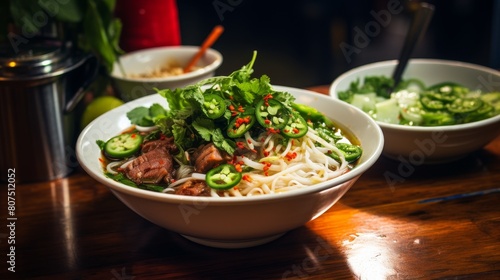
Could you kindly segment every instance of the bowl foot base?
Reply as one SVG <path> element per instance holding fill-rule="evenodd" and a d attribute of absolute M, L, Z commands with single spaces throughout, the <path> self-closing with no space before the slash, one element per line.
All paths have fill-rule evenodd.
<path fill-rule="evenodd" d="M 286 233 L 282 233 L 274 235 L 260 238 L 253 239 L 235 240 L 219 240 L 199 238 L 181 234 L 183 237 L 193 242 L 203 245 L 211 247 L 229 249 L 245 248 L 252 247 L 268 243 L 277 239 L 284 235 Z"/>

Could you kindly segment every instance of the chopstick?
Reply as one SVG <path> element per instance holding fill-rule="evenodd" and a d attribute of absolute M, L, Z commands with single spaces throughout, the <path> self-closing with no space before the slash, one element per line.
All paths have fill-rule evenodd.
<path fill-rule="evenodd" d="M 205 40 L 202 45 L 198 52 L 195 54 L 191 60 L 183 70 L 185 72 L 189 72 L 210 46 L 212 46 L 222 33 L 224 31 L 224 27 L 220 25 L 216 25 L 211 32 Z"/>

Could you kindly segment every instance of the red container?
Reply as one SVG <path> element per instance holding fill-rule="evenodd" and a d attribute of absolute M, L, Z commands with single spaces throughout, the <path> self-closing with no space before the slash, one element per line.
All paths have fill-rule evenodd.
<path fill-rule="evenodd" d="M 120 39 L 120 46 L 124 51 L 128 52 L 136 50 L 154 47 L 180 45 L 180 29 L 178 15 L 178 10 L 176 0 L 144 0 L 140 1 L 134 0 L 121 0 L 116 2 L 115 15 L 122 20 L 123 27 Z"/>

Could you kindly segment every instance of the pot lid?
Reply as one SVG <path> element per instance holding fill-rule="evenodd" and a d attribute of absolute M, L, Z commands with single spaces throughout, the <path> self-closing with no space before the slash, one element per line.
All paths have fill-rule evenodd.
<path fill-rule="evenodd" d="M 28 43 L 29 44 L 21 44 L 16 51 L 11 47 L 0 47 L 0 78 L 10 78 L 14 77 L 18 78 L 22 77 L 27 78 L 53 73 L 67 66 L 68 56 L 70 48 L 70 44 L 64 44 L 60 41 L 51 39 L 38 39 Z"/>

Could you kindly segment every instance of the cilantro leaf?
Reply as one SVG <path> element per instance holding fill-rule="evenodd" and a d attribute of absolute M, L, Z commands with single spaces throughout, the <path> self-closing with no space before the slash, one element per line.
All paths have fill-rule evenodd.
<path fill-rule="evenodd" d="M 230 140 L 225 138 L 220 128 L 216 128 L 216 129 L 211 131 L 212 135 L 212 140 L 215 146 L 225 151 L 231 155 L 234 153 L 235 149 L 235 145 L 231 145 L 230 143 L 234 142 Z"/>
<path fill-rule="evenodd" d="M 141 106 L 135 108 L 127 113 L 127 116 L 131 122 L 133 124 L 141 126 L 151 126 L 155 124 L 149 119 L 149 110 L 147 107 Z"/>
<path fill-rule="evenodd" d="M 168 112 L 159 104 L 155 103 L 148 108 L 143 106 L 137 107 L 127 113 L 127 116 L 131 122 L 133 124 L 141 126 L 153 126 L 156 120 L 168 114 Z"/>
<path fill-rule="evenodd" d="M 168 114 L 164 107 L 159 104 L 155 103 L 149 109 L 149 115 L 151 118 L 154 123 L 154 120 L 162 117 Z"/>
<path fill-rule="evenodd" d="M 193 122 L 193 126 L 196 130 L 203 140 L 208 141 L 206 142 L 211 141 L 212 137 L 212 132 L 215 128 L 213 121 L 203 118 L 198 118 Z"/>
<path fill-rule="evenodd" d="M 230 154 L 233 154 L 235 149 L 233 145 L 232 146 L 224 136 L 220 128 L 216 127 L 213 121 L 209 119 L 203 118 L 198 118 L 193 122 L 193 126 L 201 137 L 208 142 L 213 142 L 216 147 L 220 149 L 225 151 Z"/>
<path fill-rule="evenodd" d="M 250 62 L 239 70 L 235 71 L 228 76 L 240 82 L 244 82 L 249 81 L 251 76 L 253 72 L 253 65 L 256 59 L 257 53 L 258 52 L 254 51 L 253 56 Z"/>
<path fill-rule="evenodd" d="M 295 97 L 291 94 L 287 92 L 281 91 L 275 91 L 277 92 L 273 92 L 273 97 L 277 100 L 279 101 L 287 107 L 290 108 L 292 107 L 292 103 L 295 101 Z"/>

